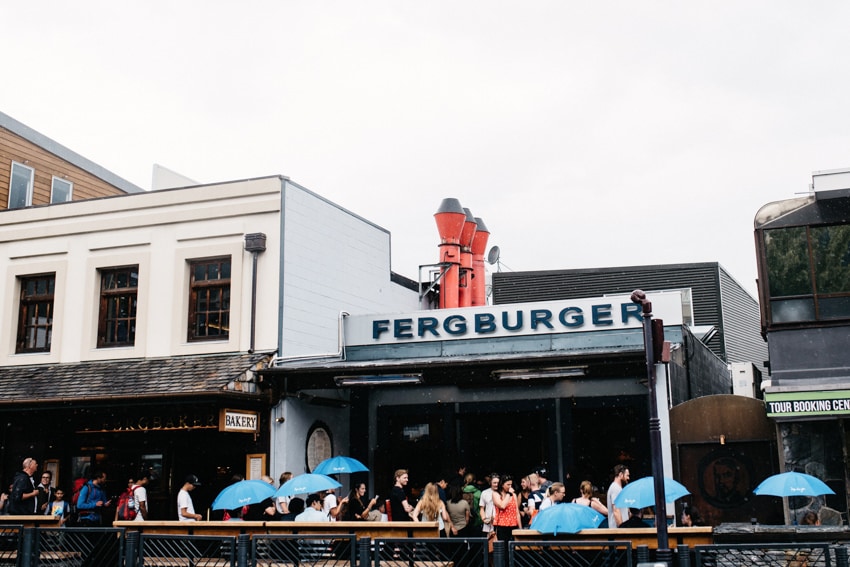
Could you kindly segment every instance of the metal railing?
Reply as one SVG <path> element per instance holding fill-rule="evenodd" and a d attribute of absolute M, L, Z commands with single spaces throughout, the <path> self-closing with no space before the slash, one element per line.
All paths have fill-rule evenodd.
<path fill-rule="evenodd" d="M 695 546 L 693 550 L 695 567 L 737 567 L 741 565 L 756 567 L 831 567 L 834 562 L 832 558 L 835 546 L 825 543 L 799 543 L 785 542 L 781 543 L 741 544 L 723 544 L 701 545 Z"/>
<path fill-rule="evenodd" d="M 488 565 L 488 544 L 486 538 L 448 538 L 392 539 L 376 538 L 372 553 L 372 567 L 484 567 Z"/>
<path fill-rule="evenodd" d="M 508 548 L 508 564 L 512 567 L 633 567 L 632 550 L 631 542 L 627 541 L 596 542 L 576 541 L 549 541 L 518 541 L 510 542 Z"/>
<path fill-rule="evenodd" d="M 28 527 L 9 525 L 0 527 L 0 567 L 113 567 L 489 567 L 631 567 L 651 560 L 651 551 L 643 545 L 634 550 L 631 541 L 592 542 L 577 540 L 559 540 L 496 542 L 491 552 L 485 538 L 356 538 L 355 534 L 231 535 L 150 534 L 116 528 L 84 528 Z M 742 565 L 760 567 L 848 567 L 848 542 L 778 542 L 751 544 L 678 545 L 670 567 L 738 567 Z"/>
<path fill-rule="evenodd" d="M 254 536 L 251 540 L 251 566 L 266 566 L 285 565 L 294 567 L 303 565 L 313 567 L 327 567 L 347 564 L 353 566 L 357 564 L 357 546 L 354 534 L 346 535 L 325 535 L 276 535 Z"/>

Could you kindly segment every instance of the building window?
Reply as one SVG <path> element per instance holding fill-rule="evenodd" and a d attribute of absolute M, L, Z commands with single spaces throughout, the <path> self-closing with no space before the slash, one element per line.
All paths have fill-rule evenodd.
<path fill-rule="evenodd" d="M 220 340 L 229 338 L 231 259 L 228 257 L 194 261 L 190 262 L 191 279 L 190 284 L 189 328 L 188 341 L 209 340 Z"/>
<path fill-rule="evenodd" d="M 21 288 L 16 353 L 37 352 L 49 352 L 51 343 L 54 302 L 55 273 L 43 275 L 21 278 Z"/>
<path fill-rule="evenodd" d="M 771 322 L 776 324 L 808 322 L 850 318 L 850 225 L 836 225 L 832 226 L 792 227 L 765 231 L 764 242 L 770 301 Z"/>
<path fill-rule="evenodd" d="M 51 192 L 51 203 L 57 203 L 68 202 L 72 200 L 72 195 L 73 183 L 71 182 L 54 176 L 52 179 Z"/>
<path fill-rule="evenodd" d="M 98 348 L 125 346 L 133 346 L 135 338 L 138 284 L 138 266 L 101 270 L 100 310 L 98 328 Z"/>
<path fill-rule="evenodd" d="M 33 184 L 34 176 L 34 169 L 16 162 L 12 162 L 10 184 L 8 202 L 8 208 L 11 209 L 27 207 L 32 205 Z"/>

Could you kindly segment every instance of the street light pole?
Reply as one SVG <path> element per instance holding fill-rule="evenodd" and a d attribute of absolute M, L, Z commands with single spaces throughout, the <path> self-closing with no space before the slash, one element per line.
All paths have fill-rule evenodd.
<path fill-rule="evenodd" d="M 656 557 L 658 561 L 671 565 L 673 552 L 669 549 L 666 506 L 661 438 L 661 429 L 658 411 L 655 365 L 655 357 L 653 345 L 652 320 L 652 305 L 642 290 L 635 290 L 631 295 L 631 301 L 642 306 L 643 329 L 649 396 L 649 427 L 655 499 L 655 523 L 657 531 L 657 550 Z"/>

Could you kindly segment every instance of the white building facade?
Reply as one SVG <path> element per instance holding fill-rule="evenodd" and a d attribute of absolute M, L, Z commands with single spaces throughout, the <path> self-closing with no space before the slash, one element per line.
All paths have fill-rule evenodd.
<path fill-rule="evenodd" d="M 120 486 L 141 468 L 154 470 L 160 480 L 151 493 L 167 501 L 189 471 L 205 478 L 209 492 L 232 476 L 305 471 L 303 440 L 312 425 L 321 421 L 327 408 L 304 399 L 283 399 L 256 374 L 276 357 L 338 351 L 340 322 L 344 314 L 416 309 L 419 299 L 413 283 L 390 272 L 390 233 L 281 176 L 274 176 L 0 212 L 0 312 L 6 324 L 0 327 L 0 409 L 10 421 L 4 438 L 3 475 L 10 477 L 27 455 L 52 464 L 58 472 L 58 484 L 69 488 L 72 477 L 94 468 L 105 468 Z M 170 518 L 170 507 L 165 505 L 154 517 Z M 243 415 L 251 426 L 230 428 Z M 345 448 L 347 438 L 332 439 L 333 447 Z M 37 428 L 31 423 L 51 416 Z"/>

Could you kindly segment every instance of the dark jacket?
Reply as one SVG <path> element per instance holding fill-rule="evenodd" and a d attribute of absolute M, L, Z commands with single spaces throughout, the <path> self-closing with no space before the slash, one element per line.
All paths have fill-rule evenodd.
<path fill-rule="evenodd" d="M 9 501 L 9 514 L 16 515 L 28 515 L 36 514 L 37 502 L 37 498 L 32 498 L 24 500 L 23 495 L 35 491 L 35 485 L 32 477 L 22 471 L 17 471 L 13 480 Z"/>

